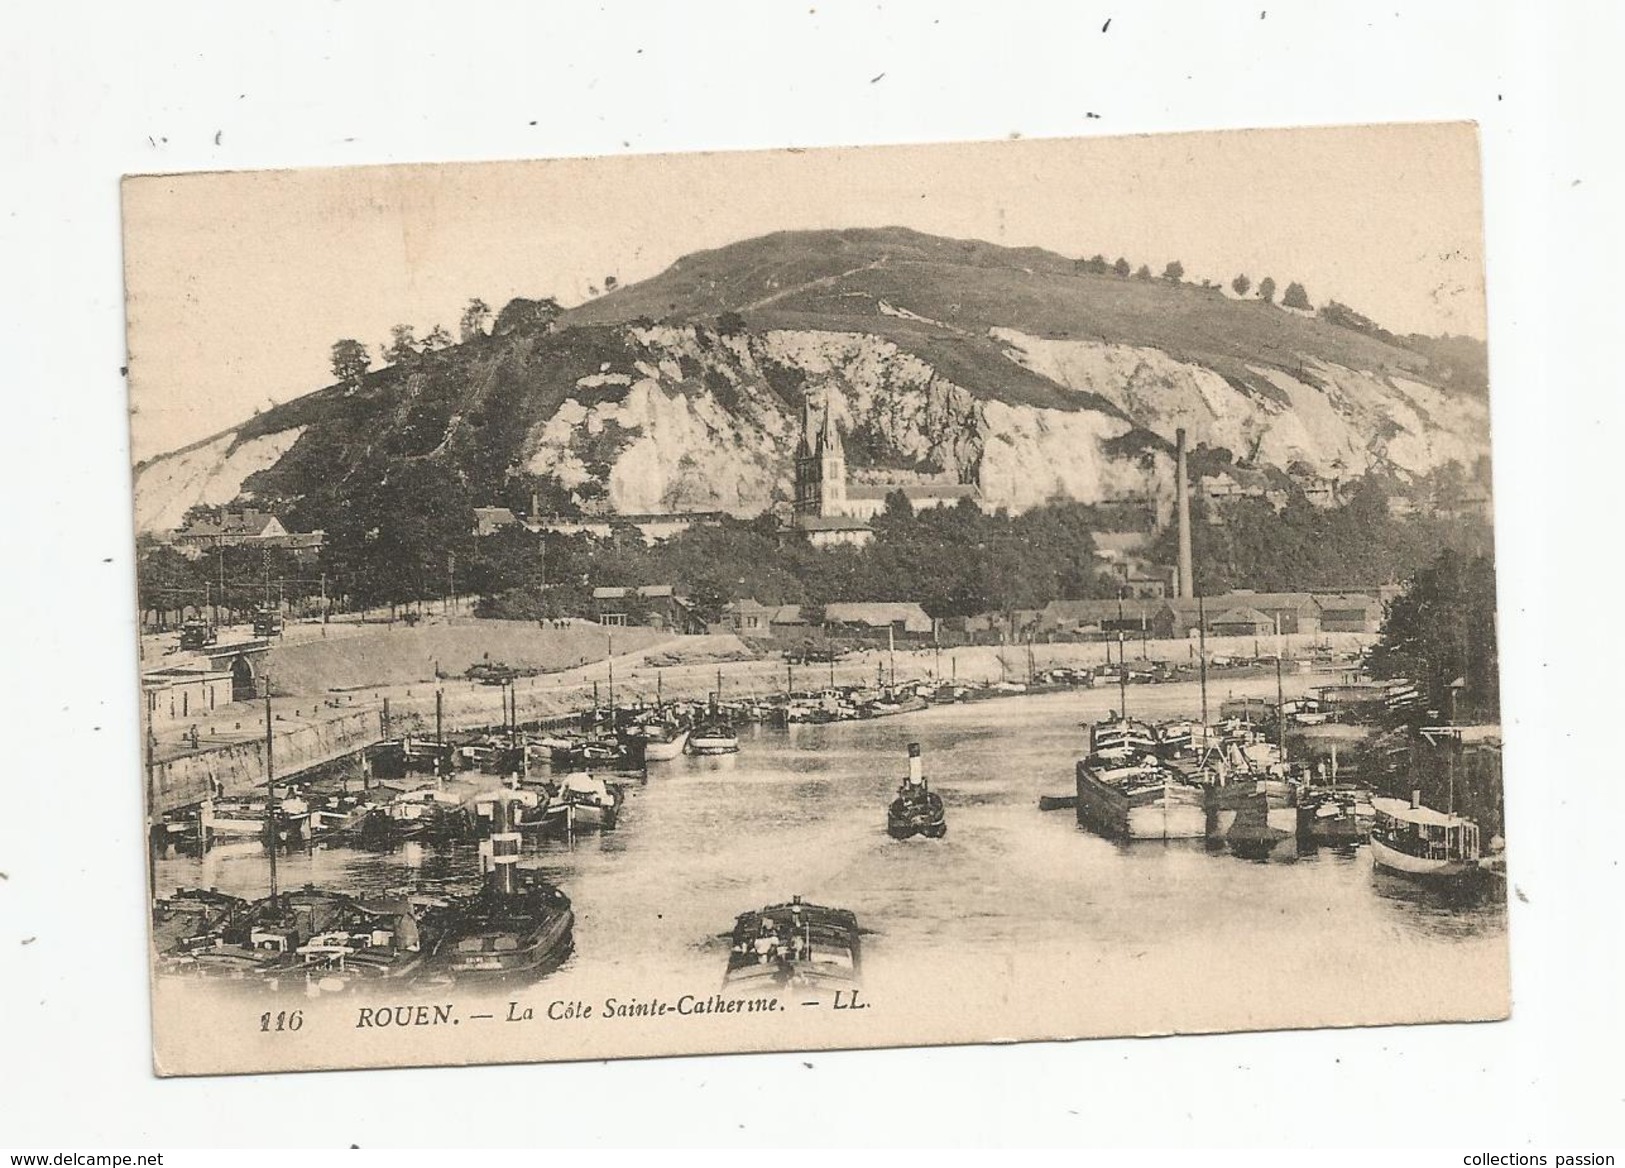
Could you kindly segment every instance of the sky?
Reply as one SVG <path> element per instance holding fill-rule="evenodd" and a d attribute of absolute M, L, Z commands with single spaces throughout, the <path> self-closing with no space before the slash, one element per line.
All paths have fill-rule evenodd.
<path fill-rule="evenodd" d="M 412 323 L 420 337 L 438 322 L 454 333 L 464 304 L 477 295 L 497 310 L 514 295 L 580 303 L 611 274 L 624 285 L 656 274 L 685 254 L 780 230 L 899 225 L 930 233 L 1150 264 L 1154 272 L 1178 258 L 1189 280 L 1229 281 L 1237 272 L 1303 282 L 1315 305 L 1336 298 L 1395 331 L 1486 335 L 1478 140 L 1471 124 L 1454 123 L 841 149 L 609 157 L 596 159 L 215 173 L 128 178 L 123 193 L 133 457 L 139 461 L 223 431 L 255 412 L 330 384 L 329 351 L 335 339 L 354 336 L 376 352 L 394 323 Z"/>

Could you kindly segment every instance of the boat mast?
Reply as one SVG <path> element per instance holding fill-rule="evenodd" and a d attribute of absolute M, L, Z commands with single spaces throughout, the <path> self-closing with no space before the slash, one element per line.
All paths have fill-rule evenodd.
<path fill-rule="evenodd" d="M 1119 626 L 1118 635 L 1119 659 L 1120 720 L 1127 722 L 1126 699 L 1126 680 L 1127 676 L 1123 632 Z"/>
<path fill-rule="evenodd" d="M 1276 664 L 1277 696 L 1277 714 L 1278 746 L 1283 764 L 1286 756 L 1285 743 L 1285 732 L 1286 718 L 1284 708 L 1284 692 L 1281 655 L 1278 650 Z"/>
<path fill-rule="evenodd" d="M 1207 686 L 1207 671 L 1205 641 L 1205 605 L 1203 597 L 1198 595 L 1199 672 L 1201 701 L 1201 721 L 1203 728 L 1204 749 L 1207 742 L 1207 729 L 1209 721 Z"/>
<path fill-rule="evenodd" d="M 267 793 L 267 829 L 269 852 L 269 872 L 270 896 L 274 904 L 278 894 L 277 855 L 278 846 L 276 804 L 274 789 L 272 711 L 269 674 L 265 680 L 265 758 Z"/>

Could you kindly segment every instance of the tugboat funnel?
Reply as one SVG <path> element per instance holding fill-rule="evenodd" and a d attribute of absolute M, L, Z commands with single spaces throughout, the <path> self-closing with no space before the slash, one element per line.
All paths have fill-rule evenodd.
<path fill-rule="evenodd" d="M 923 781 L 923 760 L 921 756 L 921 747 L 919 743 L 911 743 L 908 748 L 909 764 L 909 783 L 917 785 Z"/>

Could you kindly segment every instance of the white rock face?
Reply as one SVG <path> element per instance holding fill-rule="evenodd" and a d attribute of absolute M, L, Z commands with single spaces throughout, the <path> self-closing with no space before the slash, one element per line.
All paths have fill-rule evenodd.
<path fill-rule="evenodd" d="M 1486 403 L 1401 378 L 1382 379 L 1369 373 L 1316 362 L 1306 362 L 1306 372 L 1325 388 L 1272 368 L 1249 367 L 1250 374 L 1283 394 L 1287 402 L 1239 388 L 1211 369 L 1178 360 L 1159 350 L 1078 340 L 1053 340 L 997 329 L 994 335 L 1008 346 L 1011 358 L 1065 388 L 1093 392 L 1111 401 L 1143 427 L 1172 442 L 1176 428 L 1185 428 L 1191 442 L 1226 447 L 1243 457 L 1257 449 L 1257 459 L 1283 467 L 1300 460 L 1327 478 L 1362 473 L 1379 460 L 1411 473 L 1423 473 L 1452 459 L 1468 465 L 1489 450 L 1489 421 Z"/>
<path fill-rule="evenodd" d="M 1023 511 L 1060 497 L 1086 502 L 1147 493 L 1167 506 L 1172 476 L 1167 455 L 1129 451 L 1109 454 L 1107 444 L 1138 426 L 1171 442 L 1178 427 L 1200 442 L 1282 467 L 1301 461 L 1327 479 L 1357 476 L 1377 462 L 1418 474 L 1453 459 L 1467 465 L 1489 450 L 1486 403 L 1415 382 L 1310 362 L 1298 377 L 1266 366 L 1248 367 L 1245 385 L 1156 349 L 1074 340 L 1048 340 L 1001 328 L 992 331 L 1010 359 L 1080 397 L 1075 410 L 1015 405 L 975 394 L 881 336 L 844 331 L 782 330 L 724 336 L 686 324 L 627 328 L 642 352 L 635 360 L 582 377 L 557 412 L 526 434 L 520 456 L 526 470 L 554 476 L 583 501 L 597 496 L 600 477 L 610 510 L 622 513 L 719 510 L 749 517 L 791 496 L 802 392 L 833 409 L 847 443 L 851 479 L 862 482 L 951 481 L 977 484 L 985 506 Z M 294 429 L 250 441 L 227 455 L 230 436 L 155 460 L 138 474 L 138 522 L 142 531 L 168 530 L 194 502 L 226 503 L 237 496 L 244 478 L 281 458 L 303 431 Z M 864 469 L 862 447 L 885 450 L 915 470 Z M 1125 416 L 1091 406 L 1084 392 L 1104 398 Z"/>
<path fill-rule="evenodd" d="M 275 464 L 301 436 L 305 427 L 296 427 L 249 440 L 230 450 L 236 432 L 222 435 L 205 443 L 152 460 L 137 469 L 134 486 L 136 533 L 156 534 L 177 529 L 187 509 L 198 503 L 221 507 L 240 495 L 244 479 Z"/>

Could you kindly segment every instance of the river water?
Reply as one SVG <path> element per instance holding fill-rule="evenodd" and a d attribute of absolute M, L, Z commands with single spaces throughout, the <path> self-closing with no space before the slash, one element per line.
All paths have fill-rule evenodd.
<path fill-rule="evenodd" d="M 1508 1008 L 1505 909 L 1500 887 L 1461 900 L 1374 873 L 1365 847 L 1251 861 L 1190 844 L 1114 844 L 1081 829 L 1071 811 L 1039 812 L 1040 794 L 1069 794 L 1085 734 L 1079 725 L 1116 707 L 1115 687 L 943 706 L 873 721 L 744 730 L 739 755 L 651 764 L 647 781 L 632 784 L 615 831 L 526 846 L 523 864 L 542 869 L 571 896 L 577 916 L 575 952 L 562 969 L 524 993 L 543 1007 L 555 999 L 646 996 L 678 988 L 706 994 L 719 984 L 728 931 L 737 913 L 800 894 L 808 901 L 851 908 L 865 928 L 865 993 L 875 1004 L 863 1035 L 807 1045 L 1101 1035 L 1497 1017 Z M 476 849 L 407 846 L 386 854 L 331 847 L 282 855 L 280 880 L 358 892 L 474 873 Z M 157 888 L 205 885 L 248 897 L 265 895 L 267 859 L 258 844 L 231 844 L 198 857 L 170 856 L 156 862 Z M 922 743 L 927 777 L 946 802 L 950 830 L 944 840 L 893 841 L 884 833 L 885 807 L 904 771 L 909 742 Z M 1196 687 L 1182 683 L 1128 690 L 1130 712 L 1152 719 L 1198 713 Z M 1212 699 L 1247 693 L 1274 695 L 1275 679 L 1226 684 Z M 1287 687 L 1298 692 L 1326 679 L 1295 676 Z"/>

